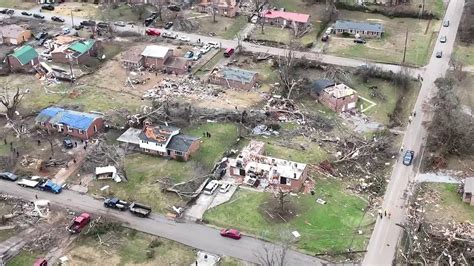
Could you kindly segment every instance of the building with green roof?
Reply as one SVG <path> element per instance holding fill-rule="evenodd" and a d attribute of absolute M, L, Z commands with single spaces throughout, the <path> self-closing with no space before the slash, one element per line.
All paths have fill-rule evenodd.
<path fill-rule="evenodd" d="M 84 63 L 88 59 L 92 57 L 97 57 L 98 53 L 97 50 L 99 42 L 93 39 L 86 40 L 80 40 L 76 41 L 69 45 L 65 45 L 57 48 L 51 53 L 53 62 L 60 63 L 67 63 L 71 62 L 77 64 Z"/>
<path fill-rule="evenodd" d="M 28 71 L 32 69 L 39 64 L 39 55 L 35 49 L 29 45 L 25 45 L 21 47 L 16 49 L 15 49 L 13 53 L 8 56 L 8 60 L 10 67 L 11 71 Z"/>

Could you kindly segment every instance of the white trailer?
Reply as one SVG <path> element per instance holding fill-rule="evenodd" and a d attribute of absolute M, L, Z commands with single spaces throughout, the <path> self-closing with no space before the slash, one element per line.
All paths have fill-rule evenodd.
<path fill-rule="evenodd" d="M 40 182 L 41 181 L 37 181 L 26 179 L 22 179 L 16 183 L 19 185 L 25 187 L 35 188 Z"/>

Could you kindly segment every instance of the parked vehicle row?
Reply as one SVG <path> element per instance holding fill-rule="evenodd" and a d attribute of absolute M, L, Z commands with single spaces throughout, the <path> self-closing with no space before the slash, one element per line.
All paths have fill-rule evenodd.
<path fill-rule="evenodd" d="M 151 213 L 151 207 L 148 206 L 140 203 L 134 202 L 130 204 L 127 202 L 114 197 L 115 198 L 108 198 L 104 200 L 104 206 L 107 208 L 111 208 L 116 209 L 122 211 L 126 211 L 127 209 L 133 214 L 140 217 L 148 217 Z"/>
<path fill-rule="evenodd" d="M 216 191 L 219 186 L 219 184 L 217 180 L 212 180 L 204 187 L 203 192 L 203 193 L 207 195 L 211 195 Z M 233 186 L 229 183 L 222 183 L 219 190 L 220 193 L 227 193 L 230 189 Z"/>
<path fill-rule="evenodd" d="M 23 187 L 27 187 L 57 194 L 61 193 L 62 189 L 62 186 L 50 180 L 41 178 L 42 177 L 33 177 L 30 179 L 24 178 L 17 182 L 17 184 Z"/>
<path fill-rule="evenodd" d="M 6 14 L 10 15 L 14 14 L 15 11 L 12 9 L 2 9 L 1 11 L 0 9 L 0 14 Z"/>

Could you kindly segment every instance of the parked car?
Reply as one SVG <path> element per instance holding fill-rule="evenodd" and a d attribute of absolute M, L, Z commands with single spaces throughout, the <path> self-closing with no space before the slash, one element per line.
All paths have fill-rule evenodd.
<path fill-rule="evenodd" d="M 414 151 L 408 150 L 405 153 L 405 154 L 403 158 L 403 164 L 407 166 L 411 165 L 414 158 Z"/>
<path fill-rule="evenodd" d="M 189 51 L 185 53 L 184 58 L 188 59 L 192 59 L 194 55 L 195 54 L 191 51 Z"/>
<path fill-rule="evenodd" d="M 47 266 L 48 264 L 46 259 L 44 258 L 39 258 L 34 262 L 33 266 Z"/>
<path fill-rule="evenodd" d="M 73 28 L 76 30 L 80 30 L 84 28 L 85 27 L 81 24 L 79 25 L 75 25 Z"/>
<path fill-rule="evenodd" d="M 160 34 L 161 34 L 159 30 L 154 28 L 148 28 L 145 30 L 145 34 L 151 36 L 160 36 Z"/>
<path fill-rule="evenodd" d="M 16 181 L 18 178 L 18 176 L 10 172 L 3 172 L 1 173 L 0 174 L 0 179 L 3 179 L 11 181 Z"/>
<path fill-rule="evenodd" d="M 56 8 L 52 5 L 44 5 L 40 7 L 42 8 L 40 9 L 45 10 L 50 10 L 51 11 L 55 9 Z"/>
<path fill-rule="evenodd" d="M 230 238 L 235 239 L 237 240 L 241 238 L 241 234 L 238 230 L 234 229 L 222 229 L 220 232 L 220 234 L 221 236 Z"/>
<path fill-rule="evenodd" d="M 91 219 L 90 214 L 86 213 L 82 213 L 82 214 L 74 218 L 74 219 L 71 224 L 67 229 L 71 234 L 75 234 L 80 233 L 83 228 L 89 223 Z"/>
<path fill-rule="evenodd" d="M 213 41 L 209 42 L 208 41 L 207 45 L 215 49 L 219 49 L 220 48 L 220 44 L 216 42 L 211 42 Z"/>
<path fill-rule="evenodd" d="M 329 35 L 327 34 L 323 34 L 322 38 L 321 36 L 321 41 L 325 42 L 329 39 Z"/>
<path fill-rule="evenodd" d="M 204 54 L 205 54 L 211 50 L 211 47 L 206 44 L 206 45 L 203 46 L 200 50 L 201 53 Z"/>
<path fill-rule="evenodd" d="M 88 26 L 95 26 L 96 24 L 96 22 L 92 20 L 86 20 L 88 21 L 84 21 L 80 22 L 80 25 L 85 26 L 83 27 Z"/>
<path fill-rule="evenodd" d="M 49 35 L 48 34 L 47 32 L 40 32 L 36 34 L 35 33 L 34 37 L 36 40 L 40 40 L 45 38 Z"/>
<path fill-rule="evenodd" d="M 118 21 L 114 22 L 114 24 L 115 26 L 124 27 L 126 26 L 126 23 L 122 21 Z"/>
<path fill-rule="evenodd" d="M 446 43 L 447 39 L 447 37 L 446 36 L 442 36 L 440 39 L 441 44 L 442 43 Z"/>
<path fill-rule="evenodd" d="M 366 42 L 365 40 L 361 38 L 356 38 L 358 39 L 354 39 L 354 43 L 363 44 L 367 43 Z"/>
<path fill-rule="evenodd" d="M 15 11 L 12 9 L 7 9 L 6 14 L 11 15 L 13 15 Z"/>
<path fill-rule="evenodd" d="M 442 58 L 442 53 L 443 55 L 442 51 L 438 51 L 437 53 L 436 51 L 436 58 Z"/>
<path fill-rule="evenodd" d="M 167 30 L 171 28 L 173 26 L 173 22 L 167 22 L 164 27 L 164 29 L 168 29 Z"/>
<path fill-rule="evenodd" d="M 107 208 L 112 208 L 117 209 L 121 211 L 124 211 L 128 209 L 129 204 L 126 202 L 117 198 L 108 198 L 104 200 L 104 206 Z"/>
<path fill-rule="evenodd" d="M 218 186 L 219 185 L 217 180 L 211 180 L 205 187 L 203 191 L 204 191 L 204 194 L 211 195 L 212 195 L 217 188 Z"/>
<path fill-rule="evenodd" d="M 20 13 L 22 14 L 21 15 L 27 16 L 31 16 L 32 14 L 28 12 L 24 11 Z"/>
<path fill-rule="evenodd" d="M 97 27 L 102 28 L 108 28 L 109 26 L 109 24 L 105 22 L 98 22 L 97 25 Z"/>
<path fill-rule="evenodd" d="M 328 28 L 325 32 L 325 34 L 329 35 L 330 34 L 333 32 L 333 28 L 332 27 L 328 27 Z"/>
<path fill-rule="evenodd" d="M 64 139 L 63 141 L 63 145 L 66 149 L 70 149 L 74 147 L 74 145 L 71 139 Z"/>
<path fill-rule="evenodd" d="M 229 183 L 223 183 L 220 188 L 219 192 L 221 193 L 225 193 L 229 191 L 231 187 L 231 184 Z"/>
<path fill-rule="evenodd" d="M 179 36 L 178 39 L 179 40 L 185 42 L 189 42 L 190 40 L 190 38 L 186 36 L 182 35 L 183 36 Z"/>
<path fill-rule="evenodd" d="M 166 31 L 164 32 L 163 32 L 161 36 L 164 38 L 175 39 L 178 37 L 178 34 L 177 34 L 173 32 Z"/>
<path fill-rule="evenodd" d="M 202 53 L 199 51 L 197 51 L 192 58 L 193 61 L 197 61 L 198 60 L 202 57 Z"/>
<path fill-rule="evenodd" d="M 59 22 L 64 22 L 65 20 L 61 18 L 56 16 L 52 16 L 51 19 L 52 21 Z"/>
<path fill-rule="evenodd" d="M 40 14 L 35 14 L 37 13 L 33 14 L 34 19 L 35 18 L 42 19 L 46 18 L 42 15 Z"/>
<path fill-rule="evenodd" d="M 443 27 L 449 27 L 450 22 L 448 21 L 450 20 L 445 20 L 443 23 Z"/>
<path fill-rule="evenodd" d="M 7 14 L 8 9 L 1 9 L 0 12 L 0 14 Z"/>
<path fill-rule="evenodd" d="M 224 57 L 228 57 L 232 56 L 232 55 L 235 51 L 235 49 L 233 48 L 227 48 L 224 52 Z"/>

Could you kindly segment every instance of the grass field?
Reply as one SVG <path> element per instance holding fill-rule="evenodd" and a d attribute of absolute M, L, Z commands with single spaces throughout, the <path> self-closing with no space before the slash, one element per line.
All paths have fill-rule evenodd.
<path fill-rule="evenodd" d="M 329 45 L 328 52 L 336 55 L 355 58 L 361 58 L 379 62 L 392 63 L 402 63 L 406 30 L 408 29 L 408 40 L 406 56 L 406 63 L 419 66 L 426 64 L 432 51 L 432 48 L 436 39 L 436 34 L 440 21 L 432 20 L 428 27 L 429 21 L 406 18 L 395 18 L 391 19 L 381 15 L 352 11 L 340 10 L 339 18 L 360 21 L 378 22 L 384 25 L 385 33 L 381 39 L 367 39 L 367 43 L 363 45 L 353 43 L 353 38 L 344 38 L 334 37 L 330 40 Z"/>
<path fill-rule="evenodd" d="M 216 15 L 216 22 L 213 22 L 212 16 L 205 17 L 196 19 L 199 24 L 198 33 L 205 34 L 214 33 L 219 36 L 225 39 L 234 39 L 236 34 L 243 28 L 244 28 L 247 23 L 247 18 L 244 16 L 238 16 L 234 18 L 225 17 Z"/>
<path fill-rule="evenodd" d="M 276 239 L 282 229 L 296 230 L 302 235 L 296 246 L 311 253 L 344 251 L 350 247 L 355 250 L 363 249 L 367 243 L 372 227 L 373 219 L 362 211 L 367 205 L 365 200 L 346 192 L 341 184 L 334 180 L 316 180 L 316 196 L 300 195 L 291 198 L 298 208 L 298 215 L 286 224 L 267 221 L 259 209 L 260 205 L 272 198 L 272 194 L 266 193 L 253 192 L 242 189 L 235 194 L 230 202 L 208 211 L 204 215 L 205 221 L 218 226 L 237 228 L 247 233 L 271 239 Z M 328 201 L 324 206 L 315 202 L 318 197 Z M 364 233 L 360 235 L 356 232 L 360 229 Z M 358 229 L 359 223 L 362 226 Z"/>
<path fill-rule="evenodd" d="M 21 252 L 12 259 L 5 264 L 8 266 L 18 266 L 33 265 L 34 261 L 38 258 L 38 254 L 25 251 L 19 251 Z"/>
<path fill-rule="evenodd" d="M 316 34 L 314 30 L 312 30 L 299 38 L 295 38 L 294 35 L 290 29 L 282 29 L 278 27 L 268 25 L 264 27 L 263 35 L 261 29 L 258 25 L 253 32 L 252 38 L 256 40 L 263 40 L 282 43 L 285 44 L 290 44 L 293 40 L 297 44 L 299 44 L 304 47 L 304 46 L 309 44 L 315 41 L 315 36 Z"/>
<path fill-rule="evenodd" d="M 278 139 L 272 138 L 268 139 L 260 138 L 260 140 L 265 142 L 265 154 L 268 156 L 304 163 L 319 163 L 327 158 L 328 154 L 324 150 L 320 148 L 318 144 L 307 139 L 301 136 L 297 136 L 290 141 L 282 139 L 280 143 Z M 281 143 L 285 143 L 287 146 L 281 146 Z M 303 151 L 301 147 L 305 147 Z"/>
<path fill-rule="evenodd" d="M 453 54 L 454 58 L 455 58 L 464 64 L 464 66 L 474 66 L 474 47 L 472 46 L 468 46 L 460 44 L 456 44 L 454 48 L 454 52 Z"/>
<path fill-rule="evenodd" d="M 191 160 L 184 162 L 176 161 L 145 154 L 137 153 L 129 155 L 124 158 L 126 173 L 127 171 L 128 182 L 118 183 L 111 183 L 105 180 L 96 180 L 89 187 L 91 193 L 100 195 L 105 193 L 105 195 L 112 194 L 130 201 L 134 200 L 141 201 L 151 206 L 155 212 L 165 213 L 170 206 L 182 203 L 179 197 L 175 194 L 162 192 L 160 184 L 155 181 L 161 178 L 168 177 L 176 183 L 188 180 L 193 177 L 207 174 L 213 166 L 222 156 L 223 152 L 231 147 L 237 137 L 236 125 L 231 124 L 213 123 L 209 123 L 183 130 L 184 133 L 199 137 L 202 137 L 202 132 L 211 132 L 211 138 L 202 138 L 200 147 L 196 154 L 192 155 Z M 109 192 L 100 192 L 99 189 L 106 185 L 110 185 Z"/>
<path fill-rule="evenodd" d="M 25 9 L 27 10 L 32 8 L 36 6 L 36 3 L 31 1 L 19 0 L 0 0 L 0 7 L 14 8 L 17 9 Z"/>

